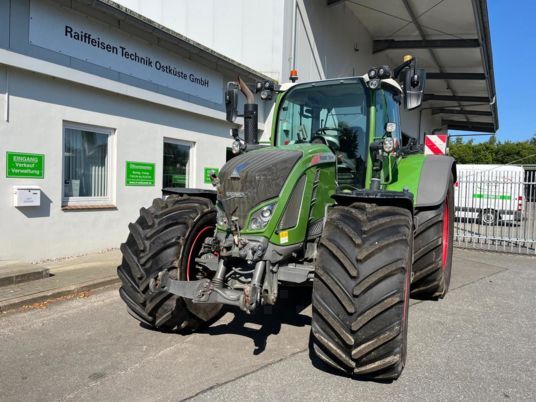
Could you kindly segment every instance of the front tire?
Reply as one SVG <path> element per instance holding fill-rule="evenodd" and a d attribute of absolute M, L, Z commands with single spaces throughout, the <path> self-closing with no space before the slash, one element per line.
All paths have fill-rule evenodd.
<path fill-rule="evenodd" d="M 409 211 L 402 208 L 359 203 L 348 206 L 336 206 L 329 212 L 319 246 L 313 290 L 312 340 L 312 353 L 336 370 L 350 375 L 381 380 L 393 380 L 399 377 L 405 364 L 407 345 L 407 330 L 409 287 L 409 272 L 411 268 L 412 238 L 412 217 Z"/>
<path fill-rule="evenodd" d="M 213 233 L 216 221 L 216 212 L 211 201 L 205 198 L 170 196 L 165 200 L 155 199 L 150 208 L 141 208 L 139 219 L 129 225 L 130 233 L 126 242 L 121 245 L 122 262 L 117 271 L 122 283 L 119 293 L 126 305 L 129 313 L 136 319 L 149 326 L 162 330 L 195 329 L 205 324 L 216 316 L 222 307 L 218 304 L 195 305 L 184 299 L 166 292 L 152 292 L 149 288 L 149 281 L 163 270 L 169 270 L 171 279 L 194 280 L 202 273 L 195 268 L 195 257 L 204 239 Z"/>

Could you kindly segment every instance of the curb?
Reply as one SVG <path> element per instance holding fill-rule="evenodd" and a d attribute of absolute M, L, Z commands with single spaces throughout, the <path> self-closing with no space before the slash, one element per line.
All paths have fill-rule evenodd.
<path fill-rule="evenodd" d="M 30 270 L 25 270 L 14 272 L 9 273 L 9 268 L 7 274 L 5 274 L 5 268 L 2 268 L 2 272 L 0 272 L 0 287 L 8 286 L 22 283 L 46 278 L 50 276 L 49 268 L 37 267 Z"/>
<path fill-rule="evenodd" d="M 15 310 L 19 308 L 37 303 L 48 301 L 53 301 L 61 297 L 69 296 L 78 293 L 102 288 L 120 284 L 120 279 L 116 276 L 110 277 L 67 286 L 60 288 L 49 290 L 28 295 L 5 301 L 0 303 L 0 313 L 4 313 Z"/>

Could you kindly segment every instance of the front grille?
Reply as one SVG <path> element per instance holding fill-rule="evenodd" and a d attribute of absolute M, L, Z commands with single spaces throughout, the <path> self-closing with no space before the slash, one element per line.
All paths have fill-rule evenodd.
<path fill-rule="evenodd" d="M 227 163 L 220 171 L 219 177 L 225 196 L 220 199 L 227 213 L 237 217 L 240 228 L 244 227 L 247 216 L 251 209 L 260 203 L 278 196 L 292 169 L 303 154 L 299 151 L 273 150 L 259 150 L 239 155 Z"/>

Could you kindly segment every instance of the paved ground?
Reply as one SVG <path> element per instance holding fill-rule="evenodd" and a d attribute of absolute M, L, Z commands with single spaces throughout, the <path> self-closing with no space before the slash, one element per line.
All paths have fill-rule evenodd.
<path fill-rule="evenodd" d="M 445 300 L 438 302 L 414 302 L 410 310 L 409 353 L 407 366 L 401 378 L 392 384 L 360 382 L 329 374 L 311 364 L 307 350 L 311 307 L 298 311 L 292 307 L 274 309 L 272 313 L 251 317 L 230 312 L 204 332 L 187 336 L 159 333 L 143 328 L 128 316 L 115 291 L 104 292 L 90 297 L 51 305 L 47 309 L 8 315 L 0 318 L 0 400 L 179 400 L 192 397 L 196 400 L 344 400 L 350 399 L 375 400 L 533 400 L 536 393 L 536 258 L 456 250 L 451 292 Z"/>

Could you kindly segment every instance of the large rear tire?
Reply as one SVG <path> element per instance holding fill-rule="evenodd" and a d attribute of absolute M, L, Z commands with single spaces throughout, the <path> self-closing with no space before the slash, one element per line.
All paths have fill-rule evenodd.
<path fill-rule="evenodd" d="M 319 245 L 312 299 L 313 312 L 312 319 L 312 353 L 336 370 L 350 375 L 380 380 L 393 380 L 399 377 L 405 364 L 407 345 L 407 330 L 409 287 L 409 272 L 411 268 L 412 242 L 412 215 L 407 209 L 356 203 L 350 206 L 336 206 L 329 212 Z"/>
<path fill-rule="evenodd" d="M 122 262 L 117 271 L 122 283 L 119 293 L 126 305 L 129 313 L 135 318 L 149 326 L 162 330 L 195 329 L 206 323 L 216 316 L 221 309 L 221 305 L 209 304 L 204 305 L 191 303 L 179 297 L 166 292 L 152 292 L 149 288 L 149 281 L 161 271 L 168 270 L 171 278 L 183 280 L 194 280 L 204 273 L 196 269 L 195 260 L 205 238 L 213 234 L 216 221 L 216 213 L 211 201 L 203 198 L 170 196 L 165 200 L 155 199 L 150 208 L 141 208 L 139 217 L 136 222 L 129 225 L 130 233 L 126 242 L 121 245 L 123 257 Z"/>
<path fill-rule="evenodd" d="M 417 210 L 415 216 L 416 228 L 414 246 L 414 252 L 413 275 L 411 291 L 412 297 L 423 299 L 436 299 L 445 297 L 448 291 L 450 283 L 452 264 L 454 220 L 454 198 L 453 183 L 451 178 L 446 198 L 442 204 L 436 207 Z"/>

